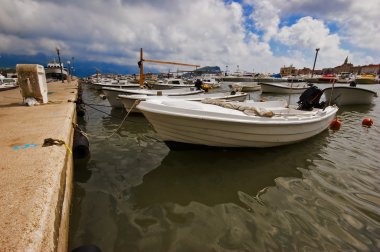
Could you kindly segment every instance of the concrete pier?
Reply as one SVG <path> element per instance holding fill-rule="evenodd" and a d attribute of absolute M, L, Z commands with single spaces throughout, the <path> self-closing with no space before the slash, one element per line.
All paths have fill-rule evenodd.
<path fill-rule="evenodd" d="M 75 102 L 77 95 L 78 82 L 74 80 L 69 83 L 54 82 L 48 84 L 48 97 L 49 101 L 47 104 L 29 107 L 21 104 L 23 100 L 19 89 L 16 89 L 0 92 L 0 207 L 0 251 L 67 251 L 68 237 L 68 226 L 72 185 L 73 160 L 71 150 L 74 130 L 71 123 L 76 122 Z M 43 147 L 44 140 L 48 138 L 62 140 L 67 144 Z"/>

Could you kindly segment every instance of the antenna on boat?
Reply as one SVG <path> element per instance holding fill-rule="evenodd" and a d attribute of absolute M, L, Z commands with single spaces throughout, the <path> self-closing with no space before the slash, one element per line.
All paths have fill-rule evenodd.
<path fill-rule="evenodd" d="M 56 48 L 56 50 L 58 57 L 59 63 L 61 74 L 61 78 L 63 84 L 64 82 L 63 76 L 63 72 L 62 65 L 60 55 L 60 50 L 57 46 Z"/>
<path fill-rule="evenodd" d="M 291 95 L 293 86 L 293 78 L 290 85 L 290 92 L 289 93 L 287 106 L 289 109 Z"/>
<path fill-rule="evenodd" d="M 334 79 L 332 83 L 332 87 L 329 100 L 328 106 L 332 105 L 331 104 L 332 96 L 333 96 L 334 86 L 336 80 Z"/>

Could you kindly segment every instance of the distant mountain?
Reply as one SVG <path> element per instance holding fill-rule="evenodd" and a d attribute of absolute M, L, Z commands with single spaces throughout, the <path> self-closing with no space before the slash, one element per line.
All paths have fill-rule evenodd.
<path fill-rule="evenodd" d="M 194 72 L 199 73 L 205 73 L 216 74 L 221 72 L 220 67 L 216 66 L 204 66 L 206 67 L 199 68 L 194 71 Z"/>

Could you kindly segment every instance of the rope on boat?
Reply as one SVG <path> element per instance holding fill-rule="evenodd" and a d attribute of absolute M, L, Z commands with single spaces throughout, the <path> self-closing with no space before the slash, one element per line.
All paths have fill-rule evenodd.
<path fill-rule="evenodd" d="M 224 100 L 218 99 L 203 99 L 201 102 L 205 104 L 210 104 L 220 106 L 225 108 L 238 110 L 250 116 L 255 116 L 270 117 L 274 116 L 274 115 L 273 111 L 268 110 L 264 108 L 262 108 L 251 106 L 247 106 L 241 105 L 237 103 L 228 102 Z"/>

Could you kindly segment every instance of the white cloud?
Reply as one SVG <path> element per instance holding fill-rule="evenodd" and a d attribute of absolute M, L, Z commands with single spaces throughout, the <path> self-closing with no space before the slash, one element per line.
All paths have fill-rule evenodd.
<path fill-rule="evenodd" d="M 311 17 L 303 17 L 291 26 L 282 27 L 279 32 L 275 37 L 283 43 L 283 44 L 288 45 L 298 51 L 306 51 L 311 49 L 320 48 L 318 62 L 323 66 L 335 66 L 343 63 L 344 59 L 349 55 L 349 51 L 340 48 L 340 38 L 335 34 L 331 34 L 329 29 L 325 25 L 323 21 L 315 19 Z"/>
<path fill-rule="evenodd" d="M 254 6 L 254 10 L 250 17 L 254 20 L 256 28 L 259 30 L 264 31 L 264 33 L 263 40 L 267 42 L 272 38 L 272 36 L 276 34 L 277 32 L 280 21 L 278 14 L 281 11 L 273 5 L 269 0 L 254 0 L 250 3 Z"/>
<path fill-rule="evenodd" d="M 281 66 L 292 64 L 300 67 L 310 66 L 316 46 L 321 48 L 319 62 L 321 67 L 328 67 L 341 62 L 347 55 L 362 62 L 372 60 L 380 53 L 375 41 L 380 41 L 379 23 L 374 20 L 379 20 L 379 15 L 376 11 L 374 0 L 370 0 L 361 5 L 353 0 L 341 1 L 324 1 L 296 0 L 285 1 L 279 0 L 246 0 L 243 4 L 218 0 L 209 0 L 177 1 L 171 0 L 155 1 L 109 0 L 83 1 L 3 0 L 0 12 L 0 53 L 30 54 L 41 53 L 54 55 L 56 45 L 60 47 L 62 55 L 74 56 L 78 59 L 100 61 L 136 66 L 139 56 L 139 49 L 144 47 L 144 54 L 147 58 L 205 65 L 219 65 L 223 70 L 227 64 L 232 72 L 238 64 L 241 70 L 277 72 Z M 375 52 L 370 56 L 363 51 L 349 51 L 342 48 L 342 42 L 351 43 Z M 287 26 L 281 23 L 291 12 L 306 16 Z M 264 34 L 256 34 L 246 28 L 245 23 L 249 17 L 253 22 L 253 26 Z M 253 13 L 249 16 L 244 16 L 243 6 L 248 4 L 253 6 Z M 330 32 L 326 22 L 335 22 L 341 30 Z M 168 65 L 150 65 L 167 71 Z"/>

